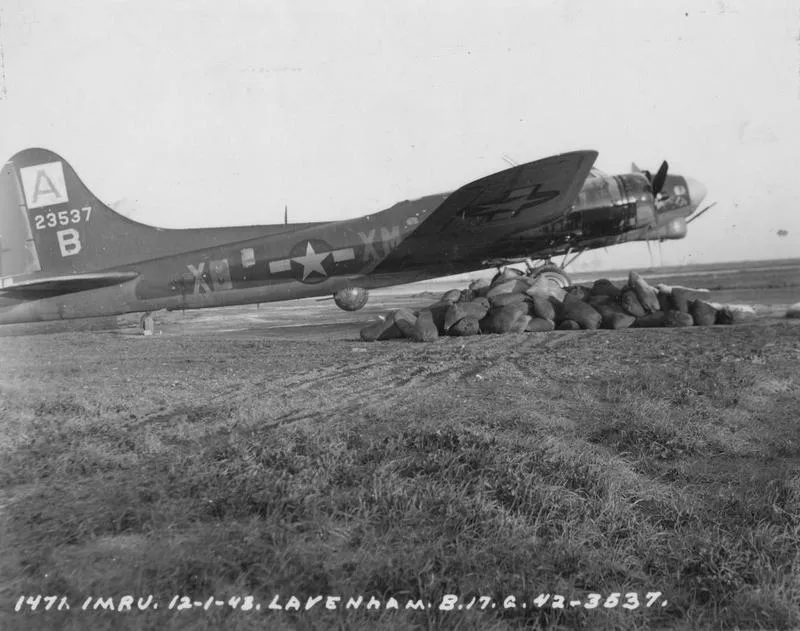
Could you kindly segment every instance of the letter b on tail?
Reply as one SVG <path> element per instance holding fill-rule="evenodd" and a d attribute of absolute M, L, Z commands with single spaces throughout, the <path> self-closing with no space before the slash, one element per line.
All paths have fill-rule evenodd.
<path fill-rule="evenodd" d="M 57 238 L 60 252 L 62 257 L 65 257 L 77 255 L 82 249 L 79 232 L 75 229 L 65 229 L 57 232 Z"/>

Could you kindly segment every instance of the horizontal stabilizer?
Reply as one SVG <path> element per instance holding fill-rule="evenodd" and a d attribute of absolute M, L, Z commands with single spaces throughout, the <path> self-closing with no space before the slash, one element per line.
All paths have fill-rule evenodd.
<path fill-rule="evenodd" d="M 138 277 L 138 272 L 125 272 L 92 273 L 28 279 L 14 282 L 14 279 L 3 279 L 3 285 L 0 289 L 0 293 L 21 298 L 34 298 L 47 297 L 75 293 L 122 283 Z"/>

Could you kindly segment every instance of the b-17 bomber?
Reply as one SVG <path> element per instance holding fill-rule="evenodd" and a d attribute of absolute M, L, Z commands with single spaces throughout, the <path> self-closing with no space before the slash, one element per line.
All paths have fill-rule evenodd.
<path fill-rule="evenodd" d="M 587 250 L 634 240 L 680 239 L 686 235 L 688 223 L 707 210 L 697 210 L 706 193 L 704 186 L 691 178 L 669 174 L 666 161 L 654 176 L 635 167 L 631 173 L 609 176 L 592 169 L 598 153 L 590 150 L 565 153 L 522 164 L 473 181 L 450 193 L 435 194 L 396 204 L 385 210 L 348 220 L 212 228 L 162 229 L 122 217 L 92 194 L 66 160 L 49 150 L 34 147 L 15 154 L 0 172 L 0 324 L 260 303 L 330 295 L 339 307 L 352 312 L 366 305 L 369 290 L 520 262 L 543 262 L 532 270 L 557 285 L 570 284 L 562 268 L 551 263 L 551 257 L 577 255 Z"/>

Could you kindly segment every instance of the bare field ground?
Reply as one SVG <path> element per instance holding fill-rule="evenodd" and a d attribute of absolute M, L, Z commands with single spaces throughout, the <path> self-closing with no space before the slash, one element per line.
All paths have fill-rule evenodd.
<path fill-rule="evenodd" d="M 443 339 L 430 345 L 402 341 L 365 344 L 357 332 L 369 315 L 400 304 L 425 304 L 425 296 L 388 294 L 363 314 L 340 313 L 330 302 L 289 304 L 161 316 L 156 337 L 136 336 L 133 329 L 8 336 L 0 339 L 0 626 L 4 629 L 262 629 L 763 628 L 800 628 L 800 324 L 767 312 L 755 323 L 731 327 L 565 332 Z M 154 596 L 159 610 L 123 613 L 81 608 L 86 598 L 127 596 Z M 14 605 L 20 595 L 67 595 L 72 611 L 14 613 Z M 268 610 L 276 593 L 284 606 L 291 597 L 342 596 L 338 611 L 327 611 L 322 603 L 299 613 Z M 212 604 L 186 611 L 168 610 L 175 594 L 200 601 L 253 595 L 253 611 Z M 496 607 L 439 611 L 444 595 L 457 594 L 462 604 L 485 594 Z M 348 597 L 365 596 L 361 607 L 344 610 Z M 622 607 L 634 591 L 641 602 L 634 610 Z M 404 608 L 417 600 L 433 605 L 420 611 Z M 541 609 L 533 603 L 538 594 L 551 594 Z M 553 607 L 555 594 L 565 596 L 565 608 Z M 398 600 L 400 611 L 386 609 L 390 596 Z M 509 595 L 516 596 L 516 609 L 502 606 Z M 647 593 L 662 592 L 647 608 Z M 371 595 L 382 606 L 366 610 Z"/>

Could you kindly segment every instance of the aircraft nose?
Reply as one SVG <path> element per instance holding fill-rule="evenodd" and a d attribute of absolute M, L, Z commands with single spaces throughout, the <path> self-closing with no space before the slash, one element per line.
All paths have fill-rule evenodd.
<path fill-rule="evenodd" d="M 691 205 L 698 206 L 706 196 L 707 192 L 706 186 L 700 182 L 692 178 L 685 178 Z"/>

